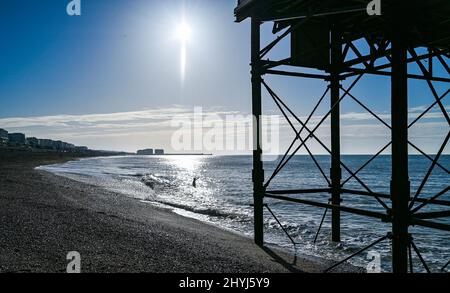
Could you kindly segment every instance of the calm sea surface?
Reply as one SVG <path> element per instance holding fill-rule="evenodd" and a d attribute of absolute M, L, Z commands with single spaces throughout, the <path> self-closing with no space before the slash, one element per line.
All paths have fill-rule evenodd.
<path fill-rule="evenodd" d="M 251 178 L 252 160 L 250 156 L 205 157 L 187 156 L 145 157 L 132 156 L 128 157 L 92 158 L 56 165 L 39 167 L 44 170 L 79 181 L 100 186 L 146 202 L 150 205 L 156 205 L 169 208 L 177 213 L 203 221 L 250 236 L 252 235 L 252 182 Z M 378 220 L 342 213 L 342 228 L 343 242 L 339 244 L 330 242 L 330 214 L 329 212 L 316 245 L 313 240 L 324 212 L 322 209 L 291 203 L 267 200 L 267 202 L 294 240 L 300 244 L 296 247 L 299 253 L 335 259 L 343 258 L 390 232 L 390 226 Z M 328 184 L 311 159 L 306 156 L 296 156 L 272 183 L 270 189 L 327 188 Z M 411 229 L 416 244 L 433 271 L 438 271 L 450 258 L 450 233 L 426 228 L 415 227 Z M 390 175 L 390 156 L 380 156 L 358 175 L 373 192 L 389 193 Z M 266 211 L 265 218 L 266 242 L 293 249 L 291 243 L 276 221 Z M 448 173 L 436 167 L 422 193 L 423 198 L 431 197 L 448 186 L 450 182 Z M 431 164 L 428 159 L 418 156 L 411 156 L 409 166 L 413 192 L 414 194 Z M 343 195 L 344 205 L 359 208 L 383 211 L 382 207 L 376 200 L 363 196 Z M 383 270 L 390 270 L 390 242 L 386 241 L 371 249 L 381 254 Z M 371 157 L 367 156 L 344 156 L 343 161 L 351 170 L 356 171 Z M 301 198 L 312 199 L 326 203 L 330 195 L 325 193 L 320 195 L 302 195 Z M 330 166 L 328 156 L 317 156 L 318 161 L 328 175 Z M 352 260 L 353 264 L 367 267 L 367 253 Z M 270 176 L 277 165 L 277 161 L 265 163 L 266 176 Z M 357 181 L 352 179 L 344 187 L 366 191 Z M 450 156 L 445 156 L 440 159 L 440 164 L 448 169 L 450 165 Z M 445 207 L 426 208 L 422 211 L 449 209 Z M 198 178 L 197 188 L 192 187 L 193 178 Z M 450 200 L 450 196 L 448 192 L 439 199 Z M 416 269 L 422 269 L 416 256 Z M 450 223 L 450 219 L 436 221 Z M 349 173 L 343 172 L 344 181 Z"/>

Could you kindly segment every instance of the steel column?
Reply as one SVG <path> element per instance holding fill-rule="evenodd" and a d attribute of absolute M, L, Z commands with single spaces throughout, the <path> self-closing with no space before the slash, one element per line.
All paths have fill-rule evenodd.
<path fill-rule="evenodd" d="M 392 250 L 393 254 L 392 263 L 394 273 L 408 273 L 408 255 L 409 237 L 408 233 L 409 221 L 409 210 L 410 186 L 408 171 L 408 104 L 407 49 L 403 27 L 403 24 L 394 21 L 394 25 L 395 29 L 392 34 L 392 75 L 391 79 L 392 127 L 392 174 L 391 189 L 392 211 Z"/>
<path fill-rule="evenodd" d="M 252 74 L 252 103 L 253 125 L 253 173 L 252 171 L 254 190 L 254 233 L 255 243 L 260 246 L 262 246 L 264 242 L 263 227 L 264 190 L 263 186 L 264 182 L 264 175 L 262 159 L 261 132 L 262 99 L 261 90 L 261 69 L 260 46 L 260 26 L 261 24 L 257 17 L 252 17 L 251 22 L 251 42 Z"/>
<path fill-rule="evenodd" d="M 331 56 L 330 77 L 331 107 L 335 106 L 331 114 L 331 193 L 331 199 L 332 205 L 337 206 L 341 204 L 341 164 L 340 137 L 340 107 L 339 103 L 340 97 L 340 74 L 342 59 L 342 50 L 340 34 L 334 27 L 331 32 Z M 340 221 L 340 210 L 336 208 L 332 208 L 332 241 L 337 242 L 341 242 Z"/>

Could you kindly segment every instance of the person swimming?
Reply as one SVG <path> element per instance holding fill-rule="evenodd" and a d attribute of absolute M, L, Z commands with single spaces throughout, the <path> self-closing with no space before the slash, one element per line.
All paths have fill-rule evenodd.
<path fill-rule="evenodd" d="M 198 178 L 194 178 L 193 181 L 192 186 L 195 188 L 197 188 L 197 182 Z"/>

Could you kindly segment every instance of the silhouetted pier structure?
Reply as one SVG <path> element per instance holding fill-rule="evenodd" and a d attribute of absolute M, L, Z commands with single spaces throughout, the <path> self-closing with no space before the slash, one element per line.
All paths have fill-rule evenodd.
<path fill-rule="evenodd" d="M 341 211 L 376 219 L 392 224 L 392 231 L 359 252 L 363 252 L 386 240 L 392 240 L 392 268 L 395 273 L 413 272 L 413 254 L 417 255 L 425 269 L 429 269 L 409 231 L 410 226 L 419 226 L 446 231 L 450 231 L 450 226 L 439 220 L 450 217 L 450 201 L 442 199 L 449 191 L 449 181 L 443 182 L 443 190 L 431 197 L 423 198 L 424 187 L 434 169 L 438 168 L 449 174 L 449 169 L 439 162 L 450 137 L 449 129 L 437 154 L 428 155 L 409 140 L 408 131 L 435 106 L 439 108 L 446 122 L 450 127 L 450 119 L 443 101 L 449 93 L 450 69 L 448 62 L 450 49 L 450 1 L 442 0 L 416 1 L 382 0 L 382 16 L 369 16 L 366 9 L 370 1 L 320 0 L 240 0 L 235 12 L 237 22 L 251 18 L 251 51 L 253 115 L 257 118 L 254 126 L 255 144 L 253 171 L 254 193 L 254 230 L 255 242 L 259 245 L 264 245 L 263 214 L 265 207 L 276 218 L 264 199 L 268 198 L 313 206 L 332 211 L 332 240 L 339 243 L 341 235 Z M 388 129 L 393 139 L 358 170 L 350 170 L 341 159 L 340 104 L 345 97 L 355 101 Z M 271 176 L 266 180 L 262 157 L 261 133 L 262 89 L 267 91 L 295 132 L 296 138 Z M 325 80 L 329 85 L 307 120 L 300 119 L 262 77 L 266 75 L 274 75 Z M 272 190 L 270 183 L 301 148 L 305 148 L 329 183 L 326 188 L 287 190 Z M 386 76 L 391 82 L 391 123 L 389 124 L 351 93 L 356 84 L 366 75 Z M 390 148 L 392 152 L 392 177 L 390 194 L 376 193 L 357 175 L 377 157 Z M 426 82 L 435 102 L 411 123 L 408 119 L 408 80 L 421 80 Z M 409 146 L 417 151 L 430 161 L 430 166 L 417 191 L 412 192 L 408 169 Z M 371 197 L 376 200 L 385 212 L 347 206 L 341 199 L 342 194 Z M 331 168 L 329 179 L 307 146 L 307 141 L 317 141 L 331 156 Z M 291 37 L 291 52 L 283 60 L 268 60 L 267 55 L 287 37 Z M 320 123 L 313 128 L 308 126 L 318 107 L 329 96 L 331 107 Z M 329 117 L 331 124 L 331 147 L 324 144 L 315 132 Z M 262 47 L 260 30 L 262 23 L 273 22 L 274 40 Z M 302 194 L 332 194 L 329 202 L 301 199 Z M 346 183 L 352 178 L 358 181 L 364 190 L 346 189 Z M 433 66 L 440 66 L 445 76 L 438 76 Z M 424 208 L 432 205 L 440 208 L 431 212 L 424 212 Z M 352 176 L 348 180 L 342 180 L 342 169 Z M 341 83 L 347 79 L 353 80 L 348 88 L 344 88 Z M 443 94 L 438 93 L 437 83 L 447 89 Z M 414 64 L 418 72 L 409 72 L 408 67 Z M 365 42 L 365 48 L 358 46 L 356 42 Z M 299 147 L 294 147 L 296 141 L 300 143 Z M 302 126 L 298 130 L 294 123 Z"/>

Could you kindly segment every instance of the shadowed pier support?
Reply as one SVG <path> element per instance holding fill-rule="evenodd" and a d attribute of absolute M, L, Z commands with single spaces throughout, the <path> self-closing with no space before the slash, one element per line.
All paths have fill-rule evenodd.
<path fill-rule="evenodd" d="M 253 171 L 252 173 L 254 189 L 254 231 L 255 243 L 260 246 L 262 246 L 264 242 L 263 231 L 263 206 L 264 190 L 263 186 L 264 180 L 264 174 L 262 160 L 261 133 L 261 125 L 260 121 L 262 113 L 261 78 L 260 45 L 260 22 L 257 17 L 252 17 L 251 22 L 251 42 L 252 74 L 252 99 L 253 129 L 253 138 L 254 142 L 253 147 Z"/>
<path fill-rule="evenodd" d="M 340 206 L 341 202 L 341 169 L 340 164 L 341 160 L 340 139 L 340 74 L 342 58 L 342 50 L 340 34 L 336 27 L 333 27 L 331 33 L 331 59 L 330 78 L 331 100 L 331 105 L 332 109 L 331 116 L 331 194 L 331 201 L 334 206 Z M 340 218 L 341 216 L 339 208 L 332 208 L 332 241 L 337 242 L 341 242 L 341 227 Z"/>
<path fill-rule="evenodd" d="M 391 189 L 392 211 L 392 231 L 393 273 L 407 273 L 408 267 L 408 256 L 409 234 L 408 236 L 410 185 L 408 171 L 408 104 L 407 49 L 405 24 L 398 20 L 393 19 L 392 44 L 392 74 L 391 78 L 392 130 L 392 176 Z"/>

